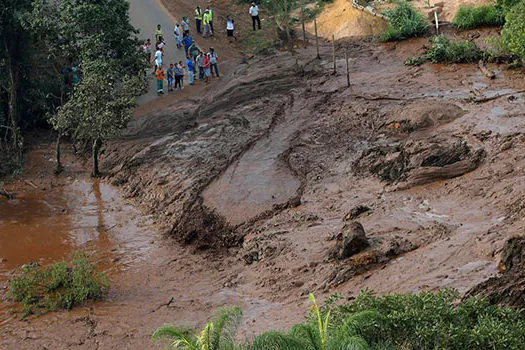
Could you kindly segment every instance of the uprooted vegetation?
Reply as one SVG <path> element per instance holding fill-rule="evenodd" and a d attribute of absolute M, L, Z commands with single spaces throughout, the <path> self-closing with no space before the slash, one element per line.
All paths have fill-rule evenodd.
<path fill-rule="evenodd" d="M 269 331 L 255 337 L 251 343 L 235 344 L 235 337 L 242 315 L 241 309 L 234 307 L 224 308 L 218 311 L 213 318 L 200 333 L 195 333 L 191 330 L 170 325 L 161 326 L 153 335 L 154 340 L 169 340 L 173 349 L 185 348 L 200 349 L 251 349 L 256 350 L 279 349 L 318 349 L 325 350 L 348 349 L 403 349 L 407 348 L 430 349 L 521 349 L 525 339 L 525 321 L 518 311 L 491 305 L 479 298 L 469 298 L 459 303 L 460 297 L 454 290 L 446 290 L 436 293 L 422 292 L 416 295 L 391 295 L 376 297 L 369 292 L 363 292 L 351 303 L 338 303 L 343 298 L 338 295 L 331 296 L 321 308 L 311 293 L 309 297 L 311 304 L 307 322 L 294 325 L 288 332 L 276 331 Z"/>
<path fill-rule="evenodd" d="M 61 261 L 49 266 L 41 267 L 37 264 L 30 264 L 22 266 L 18 275 L 13 278 L 9 286 L 8 296 L 16 302 L 22 303 L 21 317 L 24 318 L 32 314 L 40 314 L 61 309 L 70 309 L 89 300 L 100 300 L 110 287 L 107 277 L 102 273 L 97 271 L 97 265 L 87 262 L 87 256 L 78 252 L 70 262 Z"/>

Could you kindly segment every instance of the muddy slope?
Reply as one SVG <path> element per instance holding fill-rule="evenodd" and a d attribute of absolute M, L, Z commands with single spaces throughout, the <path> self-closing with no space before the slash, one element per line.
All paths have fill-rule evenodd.
<path fill-rule="evenodd" d="M 338 57 L 347 49 L 351 57 L 351 88 L 347 88 L 343 59 L 338 59 L 338 73 L 331 73 L 328 47 L 323 47 L 325 60 L 312 60 L 312 49 L 294 56 L 284 52 L 270 58 L 257 59 L 233 73 L 221 88 L 210 92 L 200 100 L 146 118 L 140 133 L 156 137 L 135 151 L 118 152 L 126 143 L 109 148 L 107 163 L 113 183 L 120 185 L 128 197 L 135 197 L 157 214 L 173 237 L 201 248 L 243 245 L 238 258 L 251 265 L 248 270 L 253 276 L 234 283 L 267 286 L 273 293 L 297 288 L 302 294 L 314 290 L 330 291 L 333 286 L 352 293 L 367 287 L 383 292 L 435 289 L 450 286 L 464 291 L 496 272 L 495 254 L 515 226 L 506 220 L 508 203 L 523 186 L 520 173 L 523 121 L 520 111 L 523 105 L 517 72 L 498 71 L 499 78 L 494 81 L 487 80 L 474 66 L 438 66 L 405 67 L 393 46 L 348 42 L 339 44 Z M 341 220 L 350 209 L 363 204 L 372 209 L 360 219 L 372 244 L 364 253 L 344 262 L 331 262 L 326 254 L 343 225 Z M 404 45 L 403 54 L 417 51 L 418 41 Z M 361 276 L 364 271 L 371 271 L 364 280 Z"/>
<path fill-rule="evenodd" d="M 406 56 L 415 56 L 425 39 L 391 45 L 348 41 L 337 43 L 337 73 L 332 72 L 331 46 L 324 42 L 321 49 L 322 61 L 315 60 L 315 48 L 252 59 L 204 94 L 132 122 L 124 137 L 105 148 L 103 166 L 109 181 L 120 188 L 126 197 L 145 208 L 168 235 L 189 248 L 168 244 L 147 263 L 128 276 L 107 304 L 86 312 L 90 318 L 72 322 L 65 313 L 54 316 L 51 323 L 33 322 L 30 333 L 14 332 L 8 338 L 32 348 L 39 344 L 64 346 L 60 333 L 96 319 L 96 332 L 85 326 L 81 328 L 90 335 L 89 341 L 79 338 L 87 348 L 97 342 L 110 348 L 125 344 L 127 348 L 148 348 L 151 331 L 165 321 L 199 325 L 215 307 L 229 303 L 241 305 L 247 314 L 241 335 L 248 337 L 267 329 L 286 326 L 304 316 L 307 292 L 314 292 L 319 299 L 337 291 L 348 297 L 366 288 L 379 293 L 420 291 L 452 287 L 464 292 L 498 273 L 497 264 L 504 241 L 522 230 L 525 155 L 523 73 L 493 66 L 499 78 L 490 81 L 473 65 L 404 67 Z M 344 52 L 350 55 L 351 87 L 347 87 Z M 344 249 L 340 247 L 356 238 L 362 242 Z M 53 331 L 55 323 L 62 326 L 63 331 Z M 176 304 L 165 306 L 173 295 Z M 47 340 L 30 338 L 45 334 Z M 70 318 L 85 315 L 80 311 Z"/>

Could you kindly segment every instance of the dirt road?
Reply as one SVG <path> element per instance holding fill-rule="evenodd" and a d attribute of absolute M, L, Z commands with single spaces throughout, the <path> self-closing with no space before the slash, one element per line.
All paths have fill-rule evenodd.
<path fill-rule="evenodd" d="M 164 59 L 163 57 L 164 71 L 168 68 L 170 63 L 181 61 L 185 64 L 185 54 L 184 49 L 177 49 L 175 42 L 175 38 L 173 32 L 175 25 L 180 19 L 176 19 L 162 4 L 159 0 L 129 0 L 130 6 L 130 16 L 132 24 L 140 31 L 139 37 L 146 39 L 150 38 L 154 47 L 155 43 L 155 32 L 157 24 L 161 24 L 165 37 L 166 45 L 164 48 Z M 148 75 L 150 86 L 148 93 L 138 98 L 137 102 L 140 104 L 150 101 L 157 97 L 156 88 L 156 80 L 154 74 Z M 167 85 L 165 82 L 165 89 L 167 94 Z M 153 48 L 152 59 L 155 53 Z"/>

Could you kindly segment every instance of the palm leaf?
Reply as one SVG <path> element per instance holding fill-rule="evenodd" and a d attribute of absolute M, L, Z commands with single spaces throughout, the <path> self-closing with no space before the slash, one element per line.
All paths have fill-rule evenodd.
<path fill-rule="evenodd" d="M 266 350 L 303 350 L 308 349 L 305 344 L 293 336 L 288 334 L 284 334 L 276 331 L 270 331 L 257 336 L 254 340 L 252 346 L 248 349 L 259 350 L 263 349 Z"/>
<path fill-rule="evenodd" d="M 318 330 L 313 325 L 307 324 L 299 324 L 292 327 L 290 331 L 289 335 L 296 339 L 300 340 L 305 346 L 303 349 L 322 350 L 322 344 Z"/>
<path fill-rule="evenodd" d="M 198 349 L 195 338 L 191 335 L 191 331 L 187 329 L 182 328 L 178 328 L 172 325 L 166 324 L 156 329 L 152 336 L 152 340 L 170 340 L 173 349 Z"/>
<path fill-rule="evenodd" d="M 211 334 L 211 350 L 218 350 L 222 346 L 229 345 L 233 346 L 236 333 L 242 319 L 242 309 L 238 307 L 226 307 L 218 310 L 213 317 L 213 331 Z"/>

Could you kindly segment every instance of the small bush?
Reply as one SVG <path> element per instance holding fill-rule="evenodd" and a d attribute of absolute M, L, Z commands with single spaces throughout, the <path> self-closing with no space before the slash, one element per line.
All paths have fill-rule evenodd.
<path fill-rule="evenodd" d="M 425 35 L 429 31 L 429 26 L 420 14 L 416 11 L 406 2 L 402 2 L 394 8 L 384 13 L 388 20 L 388 28 L 380 37 L 381 41 L 397 41 L 406 39 L 412 37 L 417 37 Z"/>
<path fill-rule="evenodd" d="M 43 268 L 36 264 L 32 264 L 23 266 L 20 273 L 10 282 L 8 294 L 14 301 L 22 303 L 22 318 L 37 312 L 43 313 L 51 310 L 70 309 L 75 305 L 81 304 L 87 300 L 97 300 L 101 298 L 109 287 L 108 279 L 104 274 L 97 272 L 95 264 L 88 263 L 86 256 L 81 253 L 77 253 L 69 264 L 63 261 Z"/>
<path fill-rule="evenodd" d="M 525 64 L 525 1 L 522 1 L 509 9 L 506 14 L 506 22 L 501 34 L 502 34 L 503 42 L 512 54 L 516 55 Z"/>
<path fill-rule="evenodd" d="M 471 63 L 476 62 L 482 57 L 482 53 L 475 43 L 469 41 L 459 42 L 455 42 L 451 41 L 443 35 L 438 35 L 430 39 L 431 45 L 430 49 L 426 52 L 426 58 L 433 63 Z"/>
<path fill-rule="evenodd" d="M 241 38 L 240 40 L 244 50 L 248 51 L 249 53 L 254 54 L 269 55 L 275 52 L 276 42 L 266 31 L 262 31 L 245 30 L 241 32 Z"/>
<path fill-rule="evenodd" d="M 466 29 L 472 29 L 487 26 L 503 26 L 505 19 L 502 11 L 493 6 L 483 6 L 481 7 L 461 7 L 453 20 L 453 24 L 459 29 L 465 30 Z"/>

